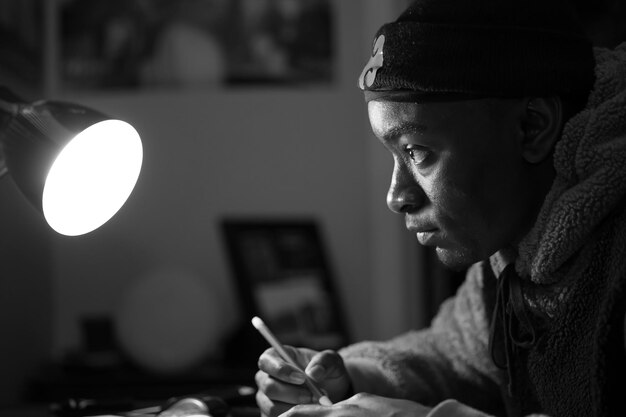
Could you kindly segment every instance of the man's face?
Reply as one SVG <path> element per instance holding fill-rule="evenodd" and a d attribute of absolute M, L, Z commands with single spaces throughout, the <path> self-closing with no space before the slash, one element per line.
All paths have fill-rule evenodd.
<path fill-rule="evenodd" d="M 391 210 L 405 215 L 407 229 L 415 233 L 420 244 L 435 247 L 440 260 L 451 268 L 459 269 L 486 258 L 508 244 L 514 244 L 526 234 L 535 218 L 537 207 L 528 173 L 529 165 L 523 160 L 521 151 L 523 132 L 521 127 L 519 102 L 514 100 L 479 99 L 449 102 L 402 102 L 378 100 L 368 102 L 368 113 L 373 132 L 394 157 L 394 167 L 387 202 Z"/>

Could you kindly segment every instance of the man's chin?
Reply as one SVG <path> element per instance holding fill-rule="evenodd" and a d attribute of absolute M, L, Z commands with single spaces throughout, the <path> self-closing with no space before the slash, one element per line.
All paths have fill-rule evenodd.
<path fill-rule="evenodd" d="M 476 257 L 468 252 L 461 250 L 446 249 L 438 247 L 436 247 L 436 253 L 439 260 L 444 265 L 448 268 L 455 271 L 461 271 L 465 270 L 475 263 L 481 260 Z"/>

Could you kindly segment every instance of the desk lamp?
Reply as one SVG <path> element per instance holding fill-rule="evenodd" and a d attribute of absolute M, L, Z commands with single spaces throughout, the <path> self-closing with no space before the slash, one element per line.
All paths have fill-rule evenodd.
<path fill-rule="evenodd" d="M 50 226 L 58 233 L 69 236 L 77 236 L 93 231 L 109 220 L 123 205 L 134 188 L 140 172 L 143 155 L 141 140 L 135 129 L 124 121 L 113 119 L 99 112 L 77 104 L 55 101 L 24 102 L 4 87 L 0 87 L 0 178 L 9 172 L 24 195 L 43 215 Z"/>

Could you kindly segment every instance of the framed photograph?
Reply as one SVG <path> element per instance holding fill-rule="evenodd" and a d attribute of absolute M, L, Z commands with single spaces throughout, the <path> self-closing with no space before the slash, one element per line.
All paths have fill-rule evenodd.
<path fill-rule="evenodd" d="M 333 64 L 333 47 L 336 43 L 333 31 L 333 10 L 330 0 L 270 0 L 261 2 L 257 0 L 233 0 L 231 4 L 229 34 L 225 39 L 230 67 L 228 81 L 231 85 L 244 84 L 286 84 L 327 83 L 332 80 Z"/>
<path fill-rule="evenodd" d="M 348 337 L 334 281 L 318 226 L 314 220 L 274 220 L 226 219 L 221 223 L 228 256 L 237 285 L 243 313 L 250 317 L 259 315 L 284 343 L 316 349 L 337 348 L 346 344 Z"/>
<path fill-rule="evenodd" d="M 0 51 L 0 85 L 10 86 L 13 91 L 26 99 L 39 98 L 43 90 L 43 66 L 44 56 L 43 45 L 44 35 L 43 0 L 3 0 L 0 4 Z"/>
<path fill-rule="evenodd" d="M 59 3 L 58 9 L 60 81 L 62 88 L 69 90 L 187 88 L 266 84 L 293 84 L 329 82 L 332 76 L 333 59 L 332 8 L 329 0 L 65 0 Z"/>

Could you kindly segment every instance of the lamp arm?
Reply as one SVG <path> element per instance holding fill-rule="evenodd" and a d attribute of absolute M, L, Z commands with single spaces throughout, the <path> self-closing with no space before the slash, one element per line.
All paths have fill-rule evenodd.
<path fill-rule="evenodd" d="M 5 176 L 8 172 L 8 167 L 7 167 L 4 155 L 4 151 L 3 153 L 2 148 L 0 145 L 0 179 Z"/>
<path fill-rule="evenodd" d="M 0 97 L 0 111 L 1 111 L 10 115 L 13 116 L 17 115 L 18 112 L 20 107 L 18 103 L 9 102 L 4 100 Z"/>
<path fill-rule="evenodd" d="M 18 114 L 20 106 L 18 103 L 15 103 L 6 101 L 2 98 L 0 98 L 0 179 L 8 173 L 8 168 L 6 162 L 3 145 L 4 134 L 4 130 L 12 118 Z"/>

